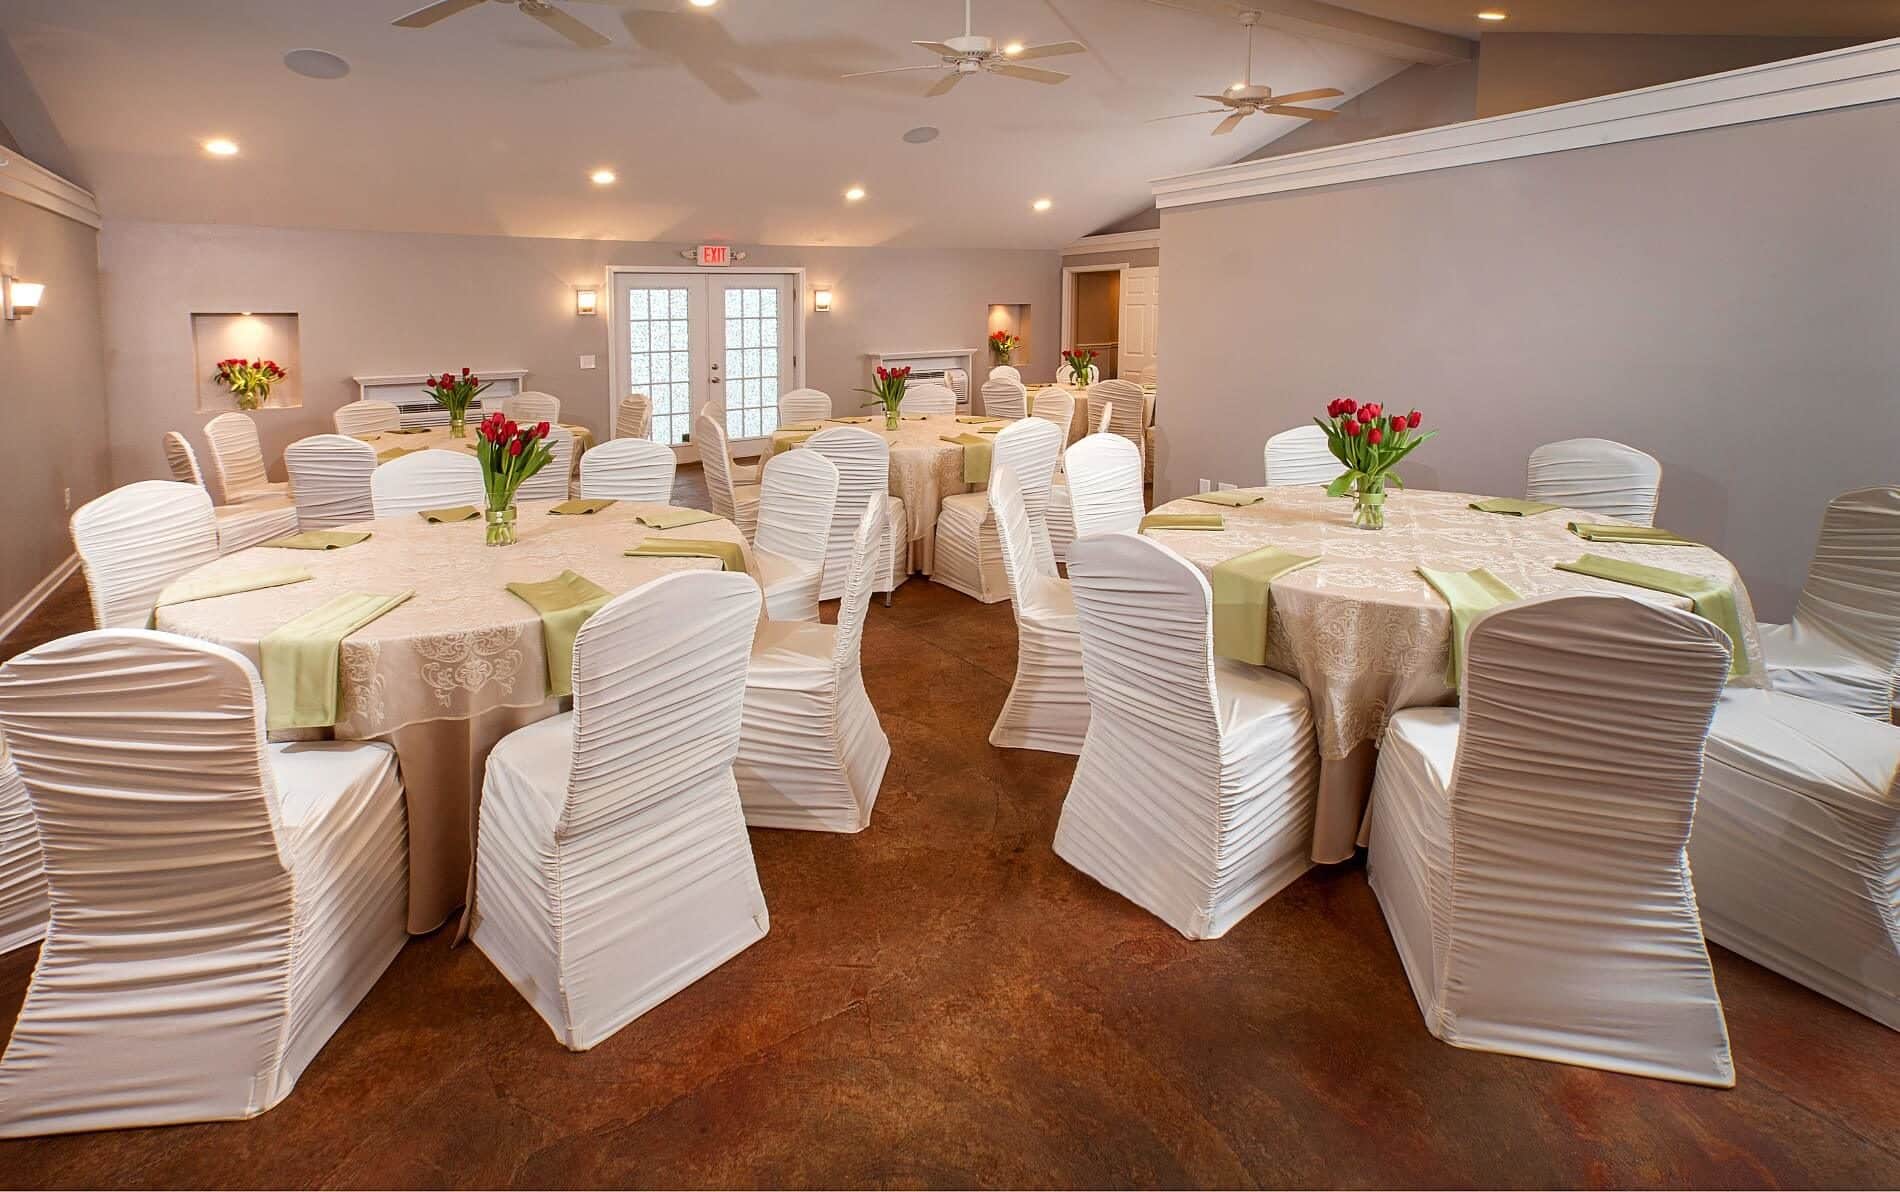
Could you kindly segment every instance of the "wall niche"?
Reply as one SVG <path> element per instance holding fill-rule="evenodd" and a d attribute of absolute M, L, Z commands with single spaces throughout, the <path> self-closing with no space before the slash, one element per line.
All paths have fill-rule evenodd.
<path fill-rule="evenodd" d="M 1027 304 L 998 304 L 989 305 L 987 332 L 992 334 L 998 331 L 1007 331 L 1019 338 L 1020 344 L 1012 358 L 1012 364 L 1023 370 L 1031 356 L 1031 306 Z M 989 357 L 985 365 L 993 365 L 995 358 Z"/>
<path fill-rule="evenodd" d="M 302 376 L 297 313 L 243 313 L 194 313 L 191 318 L 196 374 L 196 408 L 199 413 L 213 414 L 240 409 L 235 395 L 214 377 L 218 362 L 231 357 L 274 361 L 289 374 L 275 385 L 261 409 L 296 408 L 302 405 Z"/>

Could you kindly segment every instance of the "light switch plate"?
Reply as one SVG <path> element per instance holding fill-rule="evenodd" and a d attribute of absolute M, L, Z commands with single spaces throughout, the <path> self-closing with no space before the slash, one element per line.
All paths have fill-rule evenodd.
<path fill-rule="evenodd" d="M 587 354 L 579 356 L 579 367 L 584 370 L 591 370 L 596 368 L 596 356 L 592 354 Z"/>
<path fill-rule="evenodd" d="M 1221 482 L 1218 487 L 1220 491 L 1230 491 L 1237 490 L 1238 485 L 1226 482 Z"/>
<path fill-rule="evenodd" d="M 1212 482 L 1205 478 L 1199 479 L 1199 486 L 1198 491 L 1201 493 L 1206 493 L 1212 490 Z"/>

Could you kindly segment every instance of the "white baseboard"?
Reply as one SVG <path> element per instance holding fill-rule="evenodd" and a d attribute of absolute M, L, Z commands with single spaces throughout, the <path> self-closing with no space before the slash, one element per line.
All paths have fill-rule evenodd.
<path fill-rule="evenodd" d="M 62 584 L 79 570 L 79 557 L 75 554 L 68 557 L 0 617 L 0 638 L 10 635 Z"/>

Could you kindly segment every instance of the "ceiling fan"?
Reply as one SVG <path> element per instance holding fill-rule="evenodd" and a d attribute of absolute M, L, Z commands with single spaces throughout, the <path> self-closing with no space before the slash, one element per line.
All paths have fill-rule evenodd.
<path fill-rule="evenodd" d="M 939 41 L 919 40 L 912 43 L 939 56 L 938 63 L 851 73 L 840 77 L 848 79 L 923 70 L 950 71 L 924 94 L 927 98 L 945 95 L 966 77 L 983 72 L 1047 84 L 1060 84 L 1072 76 L 1067 73 L 1020 65 L 1022 61 L 1087 52 L 1087 46 L 1071 41 L 1015 48 L 996 48 L 991 38 L 974 35 L 971 30 L 971 0 L 965 0 L 965 29 L 962 35 Z"/>
<path fill-rule="evenodd" d="M 523 13 L 539 22 L 580 48 L 597 48 L 611 44 L 610 39 L 546 0 L 495 0 L 495 2 L 512 4 Z M 391 22 L 395 26 L 409 28 L 425 28 L 453 15 L 478 6 L 486 0 L 438 0 Z"/>
<path fill-rule="evenodd" d="M 1336 97 L 1343 95 L 1338 89 L 1326 88 L 1276 95 L 1269 86 L 1253 84 L 1251 78 L 1253 55 L 1253 28 L 1262 16 L 1258 10 L 1245 10 L 1240 15 L 1240 21 L 1248 30 L 1247 65 L 1243 83 L 1231 87 L 1219 95 L 1199 95 L 1198 98 L 1223 105 L 1218 108 L 1158 118 L 1148 123 L 1206 115 L 1226 113 L 1225 119 L 1215 126 L 1210 135 L 1227 135 L 1247 116 L 1258 113 L 1289 116 L 1307 119 L 1329 119 L 1336 115 L 1332 110 L 1289 106 L 1300 101 Z"/>

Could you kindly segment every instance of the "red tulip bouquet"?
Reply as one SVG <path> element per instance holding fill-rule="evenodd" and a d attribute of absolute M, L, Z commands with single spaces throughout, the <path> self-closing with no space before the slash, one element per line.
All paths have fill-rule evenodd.
<path fill-rule="evenodd" d="M 473 400 L 491 386 L 493 382 L 483 382 L 464 366 L 458 376 L 445 370 L 441 375 L 426 378 L 423 387 L 435 401 L 449 412 L 451 437 L 456 438 L 466 437 L 466 413 Z"/>
<path fill-rule="evenodd" d="M 1388 480 L 1400 488 L 1404 483 L 1393 469 L 1419 446 L 1437 434 L 1435 430 L 1419 433 L 1423 415 L 1415 409 L 1406 414 L 1387 413 L 1379 402 L 1360 405 L 1351 397 L 1340 397 L 1329 403 L 1327 420 L 1314 419 L 1327 436 L 1330 451 L 1347 469 L 1327 487 L 1328 495 L 1336 497 L 1352 492 L 1355 499 L 1354 524 L 1360 528 L 1383 529 L 1385 485 Z"/>
<path fill-rule="evenodd" d="M 1020 338 L 1006 330 L 998 330 L 991 333 L 988 340 L 993 365 L 1006 365 L 1010 363 L 1012 355 L 1020 346 Z"/>
<path fill-rule="evenodd" d="M 1065 349 L 1061 353 L 1062 361 L 1068 365 L 1074 376 L 1074 385 L 1079 388 L 1084 388 L 1089 385 L 1094 374 L 1093 362 L 1097 353 L 1090 349 Z"/>
<path fill-rule="evenodd" d="M 487 522 L 486 545 L 509 545 L 516 541 L 514 499 L 519 486 L 549 463 L 552 454 L 547 442 L 551 427 L 547 421 L 523 428 L 496 410 L 479 424 L 476 451 L 483 473 Z"/>
<path fill-rule="evenodd" d="M 248 411 L 256 410 L 265 404 L 275 383 L 287 377 L 287 372 L 274 361 L 233 358 L 218 362 L 213 379 L 227 386 L 236 399 L 240 409 Z"/>
<path fill-rule="evenodd" d="M 892 431 L 898 429 L 901 402 L 905 394 L 909 377 L 912 371 L 910 367 L 892 368 L 878 366 L 875 370 L 874 387 L 869 389 L 860 387 L 856 391 L 872 395 L 877 400 L 865 404 L 867 408 L 874 405 L 881 406 L 885 410 L 886 429 Z"/>

